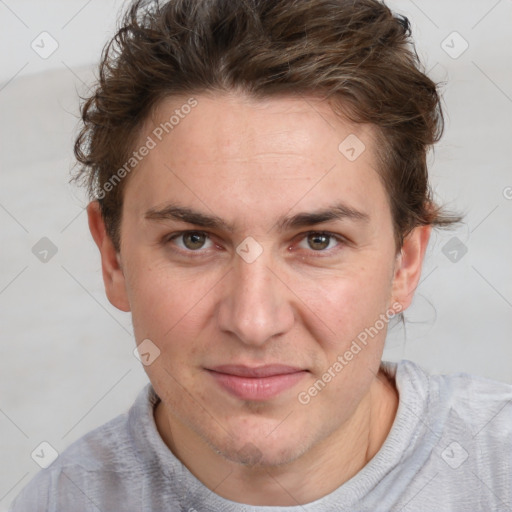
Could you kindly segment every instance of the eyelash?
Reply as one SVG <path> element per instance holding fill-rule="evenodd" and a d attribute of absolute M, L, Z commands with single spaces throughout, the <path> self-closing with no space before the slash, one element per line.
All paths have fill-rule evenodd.
<path fill-rule="evenodd" d="M 340 235 L 325 231 L 310 231 L 301 234 L 300 242 L 311 235 L 323 235 L 336 240 L 341 245 L 345 245 L 349 242 L 345 238 Z M 174 240 L 186 234 L 200 234 L 205 235 L 212 241 L 207 232 L 195 230 L 187 230 L 174 233 L 163 238 L 162 242 L 164 246 L 167 245 Z M 189 249 L 185 250 L 172 248 L 173 251 L 190 258 L 200 257 L 206 252 L 200 249 L 194 251 Z M 312 253 L 318 253 L 314 257 L 326 257 L 321 255 L 327 253 L 328 257 L 332 255 L 332 251 L 337 249 L 333 248 L 328 250 L 319 250 L 317 251 L 311 250 Z"/>

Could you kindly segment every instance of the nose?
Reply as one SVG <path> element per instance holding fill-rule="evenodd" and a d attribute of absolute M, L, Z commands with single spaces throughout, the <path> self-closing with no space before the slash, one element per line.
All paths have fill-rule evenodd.
<path fill-rule="evenodd" d="M 228 273 L 224 282 L 224 293 L 218 311 L 218 322 L 221 330 L 232 333 L 245 345 L 256 347 L 264 345 L 267 341 L 276 336 L 281 335 L 291 330 L 294 322 L 293 295 L 284 283 L 284 279 L 279 277 L 279 272 L 272 263 L 271 259 L 264 253 L 254 261 L 249 263 L 239 256 L 235 257 L 232 271 Z"/>

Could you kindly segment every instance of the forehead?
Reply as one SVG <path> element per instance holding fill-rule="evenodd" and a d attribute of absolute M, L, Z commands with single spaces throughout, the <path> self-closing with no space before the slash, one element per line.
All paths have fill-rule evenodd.
<path fill-rule="evenodd" d="M 258 100 L 237 94 L 200 94 L 191 102 L 189 97 L 171 98 L 162 101 L 147 119 L 142 129 L 141 144 L 151 138 L 155 146 L 138 166 L 126 193 L 127 207 L 146 208 L 151 208 L 168 201 L 170 197 L 194 203 L 210 205 L 217 215 L 220 211 L 237 216 L 235 204 L 255 213 L 275 211 L 279 205 L 288 210 L 297 205 L 301 210 L 318 208 L 340 199 L 355 209 L 374 209 L 387 200 L 376 169 L 374 135 L 373 126 L 347 123 L 334 113 L 328 103 L 313 97 L 280 97 Z M 185 107 L 195 103 L 194 108 Z"/>
<path fill-rule="evenodd" d="M 302 96 L 298 97 L 280 96 L 263 99 L 256 99 L 242 94 L 228 93 L 217 94 L 208 93 L 193 97 L 197 105 L 192 109 L 185 109 L 190 98 L 170 98 L 161 102 L 147 119 L 143 133 L 164 131 L 163 138 L 174 143 L 173 153 L 177 162 L 183 157 L 189 162 L 206 160 L 210 163 L 238 160 L 245 161 L 259 158 L 283 160 L 282 156 L 305 159 L 319 164 L 332 162 L 333 155 L 337 157 L 340 143 L 351 135 L 367 142 L 374 134 L 370 125 L 358 125 L 344 121 L 334 113 L 328 103 L 317 98 Z M 183 111 L 190 113 L 177 116 L 172 114 Z M 368 149 L 374 149 L 372 143 Z"/>

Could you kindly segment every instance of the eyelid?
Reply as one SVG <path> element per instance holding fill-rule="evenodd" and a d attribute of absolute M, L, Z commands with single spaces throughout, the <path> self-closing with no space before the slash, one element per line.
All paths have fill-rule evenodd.
<path fill-rule="evenodd" d="M 339 243 L 337 247 L 326 250 L 315 251 L 311 249 L 307 252 L 309 252 L 316 257 L 327 257 L 340 250 L 339 246 L 348 245 L 348 240 L 342 235 L 323 230 L 312 230 L 298 235 L 300 241 L 307 238 L 307 236 L 314 235 L 323 235 L 327 236 L 332 239 Z"/>
<path fill-rule="evenodd" d="M 321 235 L 325 235 L 336 240 L 341 245 L 346 245 L 350 242 L 343 235 L 323 230 L 312 230 L 300 233 L 293 238 L 302 240 L 313 234 Z M 203 230 L 182 230 L 184 231 L 174 232 L 163 237 L 162 240 L 162 244 L 165 245 L 177 238 L 190 233 L 198 233 L 204 235 L 213 243 L 215 243 L 212 238 L 212 234 Z M 181 254 L 186 254 L 186 256 L 194 257 L 204 254 L 205 250 L 199 249 L 195 251 L 191 250 L 178 249 L 172 249 Z M 336 251 L 340 249 L 333 248 L 328 250 L 318 251 L 311 250 L 307 252 L 313 253 L 314 257 L 322 257 L 322 254 L 327 255 L 331 255 L 333 251 Z"/>
<path fill-rule="evenodd" d="M 215 242 L 212 239 L 211 234 L 205 231 L 199 230 L 182 230 L 184 231 L 176 232 L 172 233 L 163 237 L 162 242 L 163 245 L 167 245 L 175 239 L 179 238 L 187 234 L 196 233 L 204 235 L 213 243 Z M 192 257 L 204 254 L 205 250 L 203 249 L 199 249 L 195 251 L 178 248 L 173 250 L 180 254 L 184 254 L 187 256 L 192 256 Z"/>

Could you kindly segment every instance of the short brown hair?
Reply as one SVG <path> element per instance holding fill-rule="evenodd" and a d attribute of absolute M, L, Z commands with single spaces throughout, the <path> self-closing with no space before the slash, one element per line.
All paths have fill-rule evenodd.
<path fill-rule="evenodd" d="M 437 86 L 421 69 L 406 16 L 393 14 L 387 6 L 376 0 L 189 0 L 137 0 L 129 8 L 117 33 L 104 49 L 99 70 L 99 80 L 93 93 L 81 106 L 83 126 L 74 147 L 76 157 L 81 166 L 73 179 L 87 183 L 90 198 L 99 200 L 107 231 L 116 249 L 120 251 L 120 227 L 125 179 L 105 193 L 105 185 L 130 156 L 141 127 L 152 109 L 164 98 L 218 91 L 242 91 L 257 99 L 280 95 L 299 96 L 306 93 L 329 99 L 334 111 L 357 123 L 370 123 L 376 127 L 380 175 L 386 188 L 393 219 L 397 251 L 401 248 L 405 236 L 417 225 L 449 226 L 462 218 L 447 213 L 434 203 L 428 180 L 426 152 L 442 135 L 444 123 Z"/>

